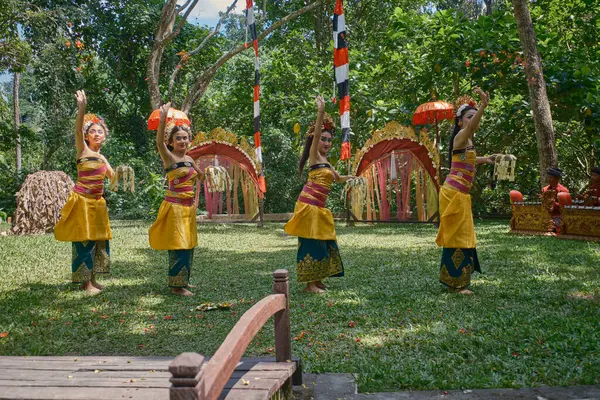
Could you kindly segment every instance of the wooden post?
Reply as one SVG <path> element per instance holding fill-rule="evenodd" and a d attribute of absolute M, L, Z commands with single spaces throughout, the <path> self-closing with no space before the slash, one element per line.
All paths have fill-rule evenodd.
<path fill-rule="evenodd" d="M 197 353 L 188 353 L 181 354 L 175 358 L 169 367 L 169 371 L 173 376 L 169 379 L 172 384 L 170 388 L 170 400 L 205 400 L 204 389 L 203 372 L 200 368 L 204 362 L 204 356 Z"/>
<path fill-rule="evenodd" d="M 350 200 L 350 195 L 348 192 L 346 195 L 346 227 L 350 227 L 351 226 L 350 219 L 350 205 L 351 207 Z"/>
<path fill-rule="evenodd" d="M 258 227 L 261 228 L 264 226 L 264 198 L 260 198 L 259 201 L 259 220 Z"/>
<path fill-rule="evenodd" d="M 275 325 L 275 334 L 276 362 L 285 362 L 291 360 L 291 337 L 290 322 L 289 289 L 290 289 L 288 271 L 284 269 L 279 269 L 273 272 L 274 283 L 273 288 L 275 294 L 284 294 L 286 297 L 286 309 L 278 312 L 274 315 Z"/>
<path fill-rule="evenodd" d="M 441 178 L 442 180 L 441 171 L 441 164 L 440 143 L 440 137 L 437 118 L 437 113 L 435 116 L 436 139 L 436 150 L 438 151 L 439 159 L 440 160 L 438 163 L 437 169 L 438 179 L 438 185 L 441 185 Z M 451 162 L 451 160 L 449 160 L 449 166 Z"/>
<path fill-rule="evenodd" d="M 273 289 L 275 294 L 284 294 L 286 298 L 286 309 L 278 312 L 274 316 L 275 338 L 275 344 L 276 362 L 287 362 L 291 361 L 291 340 L 290 317 L 290 309 L 289 292 L 290 288 L 288 271 L 284 269 L 279 269 L 273 272 Z M 291 397 L 291 379 L 287 379 L 289 380 L 282 386 L 281 391 L 286 399 Z"/>

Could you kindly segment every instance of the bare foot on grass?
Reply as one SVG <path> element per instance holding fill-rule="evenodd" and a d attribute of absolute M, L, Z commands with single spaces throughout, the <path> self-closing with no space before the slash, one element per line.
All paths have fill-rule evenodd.
<path fill-rule="evenodd" d="M 99 290 L 103 290 L 104 289 L 104 285 L 101 284 L 94 280 L 92 280 L 91 283 L 92 286 Z"/>
<path fill-rule="evenodd" d="M 305 292 L 314 293 L 325 293 L 325 290 L 322 289 L 318 287 L 315 283 L 316 282 L 309 282 L 304 289 Z"/>
<path fill-rule="evenodd" d="M 322 281 L 317 281 L 313 283 L 319 288 L 325 290 L 329 289 L 328 288 Z"/>
<path fill-rule="evenodd" d="M 101 292 L 101 289 L 98 288 L 93 285 L 92 282 L 89 281 L 84 283 L 80 286 L 81 290 L 88 292 L 90 294 L 96 294 Z"/>
<path fill-rule="evenodd" d="M 194 296 L 194 294 L 188 290 L 184 288 L 172 288 L 172 289 L 171 293 L 174 294 L 185 296 Z"/>

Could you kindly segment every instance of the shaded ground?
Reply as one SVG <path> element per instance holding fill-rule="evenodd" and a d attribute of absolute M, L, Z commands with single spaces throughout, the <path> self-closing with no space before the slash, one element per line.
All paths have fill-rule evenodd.
<path fill-rule="evenodd" d="M 228 225 L 201 226 L 192 277 L 197 287 L 194 299 L 168 296 L 166 254 L 149 249 L 146 222 L 116 221 L 114 227 L 112 274 L 103 281 L 108 288 L 98 296 L 86 296 L 70 286 L 70 244 L 56 242 L 52 235 L 29 237 L 0 237 L 0 331 L 9 335 L 0 339 L 0 355 L 174 355 L 187 350 L 211 355 L 243 312 L 271 291 L 271 272 L 278 268 L 289 268 L 292 276 L 292 327 L 294 355 L 302 358 L 306 372 L 342 372 L 355 374 L 360 392 L 397 391 L 409 389 L 525 387 L 600 383 L 600 243 L 565 241 L 550 237 L 530 237 L 507 235 L 507 222 L 477 223 L 478 251 L 485 275 L 475 275 L 472 288 L 477 294 L 471 298 L 444 292 L 437 281 L 440 250 L 434 246 L 435 228 L 424 225 L 386 225 L 346 228 L 338 225 L 338 238 L 347 277 L 330 280 L 331 290 L 323 296 L 305 295 L 295 280 L 296 239 L 283 235 L 282 224 L 268 224 L 262 231 L 254 226 Z M 246 356 L 269 355 L 273 350 L 273 334 L 270 326 L 250 346 Z M 228 311 L 199 312 L 192 310 L 202 302 L 234 302 L 235 307 Z"/>

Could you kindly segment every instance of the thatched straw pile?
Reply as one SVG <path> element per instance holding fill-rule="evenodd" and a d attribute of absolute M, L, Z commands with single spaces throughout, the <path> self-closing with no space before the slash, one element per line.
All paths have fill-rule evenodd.
<path fill-rule="evenodd" d="M 63 171 L 40 171 L 27 176 L 25 181 L 16 196 L 17 207 L 11 233 L 17 235 L 51 233 L 55 225 L 60 220 L 60 212 L 67 200 L 70 192 L 74 185 L 73 181 Z"/>

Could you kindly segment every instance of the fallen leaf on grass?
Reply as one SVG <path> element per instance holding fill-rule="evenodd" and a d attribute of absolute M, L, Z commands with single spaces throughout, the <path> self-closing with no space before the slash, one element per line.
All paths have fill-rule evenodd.
<path fill-rule="evenodd" d="M 296 335 L 293 339 L 296 341 L 302 340 L 306 334 L 308 332 L 302 331 L 301 332 L 297 337 Z"/>
<path fill-rule="evenodd" d="M 198 306 L 194 309 L 189 310 L 192 311 L 204 311 L 221 310 L 225 310 L 229 309 L 233 306 L 231 303 L 227 302 L 222 302 L 224 303 L 203 303 Z"/>
<path fill-rule="evenodd" d="M 0 338 L 6 338 L 8 336 L 8 332 L 4 332 L 0 333 Z"/>

